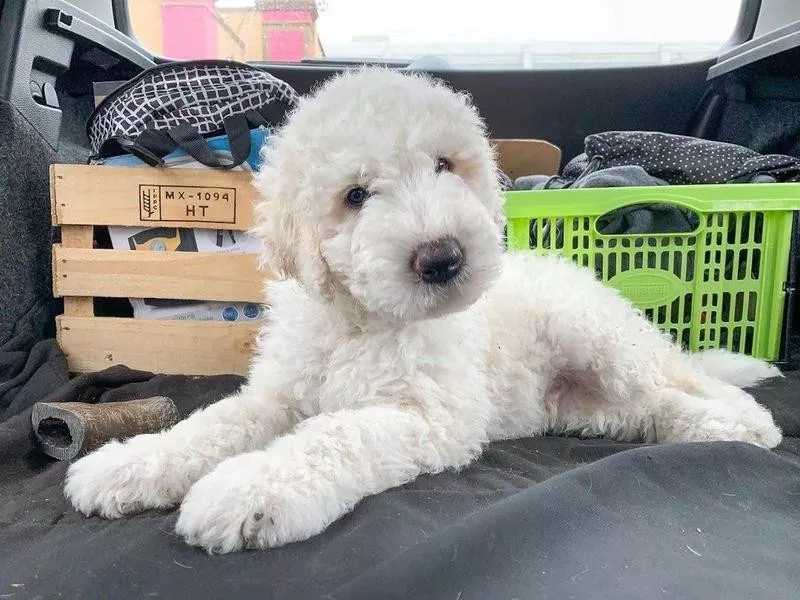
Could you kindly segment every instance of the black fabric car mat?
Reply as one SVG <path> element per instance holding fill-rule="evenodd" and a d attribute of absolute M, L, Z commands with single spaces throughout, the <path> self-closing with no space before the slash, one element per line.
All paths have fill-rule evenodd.
<path fill-rule="evenodd" d="M 154 511 L 114 521 L 83 517 L 72 510 L 61 494 L 66 465 L 46 457 L 35 447 L 30 425 L 30 406 L 12 402 L 20 411 L 0 424 L 0 596 L 12 598 L 116 598 L 420 598 L 637 598 L 793 598 L 800 584 L 800 438 L 800 374 L 793 373 L 754 392 L 771 409 L 788 436 L 775 453 L 738 443 L 687 444 L 656 446 L 554 437 L 531 438 L 491 444 L 478 461 L 462 472 L 428 476 L 362 501 L 354 511 L 311 540 L 269 551 L 210 556 L 173 536 L 175 513 Z M 66 364 L 55 346 L 40 351 L 53 357 L 30 371 L 29 401 L 51 376 L 54 392 L 46 400 L 116 401 L 158 395 L 172 396 L 183 416 L 236 390 L 243 379 L 231 376 L 207 378 L 159 376 L 118 367 L 65 382 Z M 24 389 L 24 374 L 16 382 Z"/>

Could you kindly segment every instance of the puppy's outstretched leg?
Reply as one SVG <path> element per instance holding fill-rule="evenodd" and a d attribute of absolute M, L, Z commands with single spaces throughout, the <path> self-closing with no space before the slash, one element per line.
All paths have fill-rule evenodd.
<path fill-rule="evenodd" d="M 387 406 L 375 406 L 359 409 L 338 411 L 313 417 L 300 423 L 293 432 L 274 441 L 266 449 L 229 458 L 193 486 L 182 503 L 176 530 L 189 544 L 200 546 L 211 552 L 224 553 L 244 548 L 268 548 L 306 539 L 323 531 L 326 527 L 349 511 L 364 497 L 410 481 L 423 472 L 434 472 L 465 465 L 479 453 L 481 439 L 470 439 L 459 432 L 460 424 L 448 414 L 448 421 L 426 419 L 417 412 Z"/>
<path fill-rule="evenodd" d="M 634 336 L 632 341 L 621 343 L 608 340 L 605 357 L 585 363 L 582 359 L 568 365 L 565 389 L 556 397 L 547 399 L 551 430 L 560 433 L 576 433 L 587 436 L 602 436 L 625 441 L 643 440 L 662 443 L 702 441 L 741 441 L 769 448 L 777 446 L 781 440 L 781 433 L 768 410 L 758 404 L 752 396 L 740 389 L 697 370 L 689 359 L 675 348 L 663 349 L 650 355 L 648 360 L 636 360 L 634 343 L 640 339 Z"/>
<path fill-rule="evenodd" d="M 136 436 L 124 442 L 113 441 L 75 462 L 69 468 L 65 485 L 65 495 L 76 509 L 87 515 L 97 514 L 107 518 L 118 518 L 124 514 L 154 508 L 166 508 L 179 503 L 191 485 L 223 459 L 264 445 L 294 423 L 288 410 L 256 389 L 245 387 L 238 394 L 224 399 L 192 415 L 165 432 Z"/>
<path fill-rule="evenodd" d="M 559 433 L 573 433 L 588 437 L 602 436 L 624 441 L 644 441 L 662 443 L 717 441 L 741 441 L 772 449 L 781 442 L 782 436 L 769 411 L 759 405 L 751 397 L 747 400 L 713 399 L 690 394 L 682 390 L 668 387 L 661 390 L 653 395 L 624 405 L 575 403 L 569 404 L 570 398 L 565 399 L 568 404 L 558 411 L 552 429 Z"/>
<path fill-rule="evenodd" d="M 714 372 L 711 362 L 751 366 L 758 365 L 765 375 L 774 375 L 774 370 L 757 361 L 720 353 L 701 359 L 685 354 L 615 292 L 573 270 L 572 275 L 586 292 L 579 302 L 563 296 L 558 288 L 541 306 L 547 317 L 547 346 L 555 368 L 556 388 L 561 392 L 546 399 L 552 430 L 604 436 L 622 440 L 644 439 L 661 442 L 725 440 L 741 441 L 772 448 L 781 441 L 781 434 L 770 413 L 744 391 L 710 375 L 699 364 Z M 755 370 L 750 369 L 745 379 L 753 382 Z"/>
<path fill-rule="evenodd" d="M 638 332 L 628 327 L 629 339 L 617 336 L 591 340 L 597 356 L 587 356 L 584 352 L 569 353 L 570 347 L 577 347 L 578 340 L 563 345 L 567 352 L 561 357 L 565 364 L 566 391 L 547 401 L 552 430 L 593 436 L 600 435 L 620 440 L 645 440 L 654 442 L 729 441 L 742 441 L 769 448 L 780 444 L 781 433 L 768 410 L 759 405 L 752 396 L 738 388 L 708 375 L 696 368 L 691 358 L 681 353 L 677 347 L 665 345 L 655 332 L 645 328 Z M 583 335 L 591 337 L 595 334 L 591 331 Z"/>
<path fill-rule="evenodd" d="M 741 398 L 737 401 L 731 401 L 724 398 L 706 398 L 688 394 L 680 390 L 668 388 L 662 391 L 659 401 L 652 409 L 652 417 L 655 429 L 656 441 L 663 443 L 707 441 L 741 441 L 767 448 L 773 448 L 781 442 L 782 434 L 768 410 L 760 405 L 751 397 Z"/>

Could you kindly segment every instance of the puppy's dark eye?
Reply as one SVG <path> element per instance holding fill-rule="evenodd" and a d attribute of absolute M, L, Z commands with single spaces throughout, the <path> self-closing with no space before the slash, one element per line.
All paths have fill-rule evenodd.
<path fill-rule="evenodd" d="M 369 196 L 369 192 L 365 188 L 361 187 L 356 187 L 351 189 L 350 189 L 346 195 L 346 202 L 350 205 L 354 207 L 361 207 Z"/>
<path fill-rule="evenodd" d="M 436 173 L 441 173 L 446 171 L 448 172 L 452 171 L 452 163 L 448 159 L 444 158 L 438 158 L 436 164 Z"/>

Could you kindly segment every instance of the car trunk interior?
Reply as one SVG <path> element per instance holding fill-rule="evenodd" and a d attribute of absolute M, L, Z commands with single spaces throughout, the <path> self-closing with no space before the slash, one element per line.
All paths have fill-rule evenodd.
<path fill-rule="evenodd" d="M 64 304 L 52 295 L 51 249 L 59 234 L 51 225 L 49 166 L 54 163 L 86 164 L 91 154 L 85 125 L 95 106 L 93 82 L 126 80 L 166 59 L 154 56 L 121 31 L 130 27 L 123 2 L 108 0 L 0 0 L 0 77 L 0 300 L 0 412 L 0 597 L 201 597 L 368 598 L 482 598 L 518 597 L 533 590 L 542 597 L 646 598 L 667 597 L 788 598 L 800 588 L 796 572 L 800 468 L 800 379 L 787 364 L 787 379 L 768 385 L 756 398 L 771 408 L 784 427 L 785 443 L 773 454 L 736 444 L 718 444 L 701 456 L 691 447 L 666 447 L 550 437 L 492 444 L 478 463 L 461 474 L 444 473 L 363 501 L 360 514 L 346 518 L 318 539 L 264 554 L 212 557 L 183 547 L 171 532 L 175 515 L 161 512 L 108 523 L 76 516 L 61 497 L 65 467 L 39 454 L 30 436 L 30 405 L 39 400 L 102 402 L 162 395 L 173 397 L 183 417 L 235 390 L 243 380 L 233 375 L 204 378 L 168 376 L 116 368 L 67 380 L 66 364 L 53 344 L 55 318 Z M 735 50 L 765 26 L 759 15 L 780 1 L 744 1 L 735 31 L 719 59 L 651 66 L 503 71 L 440 70 L 432 74 L 471 94 L 494 139 L 543 138 L 562 148 L 562 165 L 583 151 L 587 134 L 618 130 L 666 132 L 740 144 L 761 152 L 800 156 L 800 47 L 739 67 Z M 259 65 L 304 94 L 348 64 L 333 60 Z M 122 300 L 99 301 L 98 313 L 128 316 L 131 308 Z M 791 326 L 793 364 L 798 330 L 795 319 Z M 732 70 L 721 69 L 730 51 Z M 665 489 L 674 502 L 660 502 Z M 393 68 L 414 69 L 414 62 Z"/>

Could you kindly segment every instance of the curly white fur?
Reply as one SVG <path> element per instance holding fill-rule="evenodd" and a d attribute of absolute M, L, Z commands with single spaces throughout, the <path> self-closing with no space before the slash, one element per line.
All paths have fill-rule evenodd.
<path fill-rule="evenodd" d="M 111 518 L 135 511 L 181 504 L 176 530 L 188 542 L 214 552 L 278 546 L 318 534 L 367 496 L 410 481 L 420 474 L 467 466 L 488 441 L 554 432 L 656 442 L 738 440 L 773 448 L 782 438 L 769 413 L 739 388 L 779 374 L 775 368 L 754 359 L 722 352 L 692 357 L 682 352 L 616 293 L 567 260 L 501 252 L 503 212 L 492 149 L 481 121 L 469 98 L 425 77 L 367 68 L 336 78 L 304 100 L 265 150 L 266 165 L 255 181 L 263 195 L 256 234 L 263 240 L 265 265 L 288 279 L 266 285 L 272 320 L 265 328 L 246 384 L 240 392 L 190 416 L 167 432 L 111 443 L 70 466 L 64 492 L 79 511 Z M 458 277 L 446 285 L 424 283 L 410 266 L 418 245 L 444 237 L 459 240 L 467 262 Z M 364 186 L 371 194 L 361 209 L 346 205 L 345 196 L 353 186 Z M 436 172 L 438 158 L 448 158 L 453 169 Z"/>

